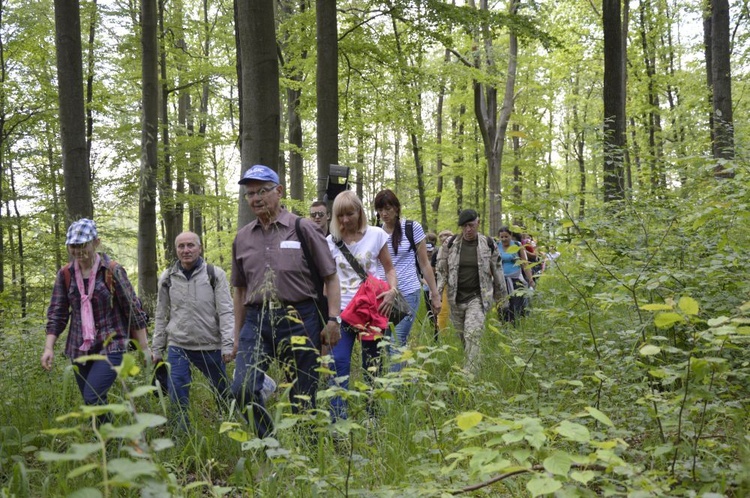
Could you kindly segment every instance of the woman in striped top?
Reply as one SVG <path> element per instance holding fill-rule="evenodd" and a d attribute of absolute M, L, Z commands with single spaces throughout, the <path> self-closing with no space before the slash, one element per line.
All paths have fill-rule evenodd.
<path fill-rule="evenodd" d="M 374 205 L 382 223 L 382 227 L 389 236 L 387 246 L 398 277 L 398 289 L 409 304 L 412 313 L 395 326 L 395 346 L 402 347 L 406 344 L 420 303 L 421 285 L 417 269 L 417 263 L 424 279 L 429 289 L 432 306 L 434 313 L 439 313 L 441 306 L 441 297 L 438 293 L 435 277 L 427 254 L 424 229 L 417 221 L 411 221 L 413 228 L 413 241 L 408 240 L 406 226 L 407 220 L 401 218 L 401 207 L 399 199 L 391 190 L 387 189 L 378 193 L 375 198 Z M 394 370 L 400 370 L 400 365 L 396 364 Z M 381 279 L 384 275 L 378 275 Z"/>

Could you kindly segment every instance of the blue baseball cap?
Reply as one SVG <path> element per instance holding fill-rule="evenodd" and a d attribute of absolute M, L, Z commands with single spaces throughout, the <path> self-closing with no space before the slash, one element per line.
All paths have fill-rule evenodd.
<path fill-rule="evenodd" d="M 254 165 L 246 171 L 238 183 L 242 185 L 250 181 L 259 181 L 272 182 L 279 185 L 279 178 L 277 173 L 267 166 L 261 165 Z"/>
<path fill-rule="evenodd" d="M 84 218 L 72 223 L 68 229 L 66 240 L 66 245 L 78 245 L 87 243 L 98 238 L 96 226 L 95 222 L 92 220 Z"/>

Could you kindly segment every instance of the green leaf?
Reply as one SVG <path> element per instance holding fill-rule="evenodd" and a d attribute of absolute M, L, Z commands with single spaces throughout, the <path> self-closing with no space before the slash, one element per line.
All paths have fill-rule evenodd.
<path fill-rule="evenodd" d="M 677 313 L 671 312 L 669 313 L 660 313 L 655 316 L 654 322 L 657 328 L 668 328 L 672 326 L 676 323 L 684 321 L 684 318 Z"/>
<path fill-rule="evenodd" d="M 49 452 L 43 451 L 39 453 L 39 459 L 42 461 L 52 462 L 53 461 L 82 461 L 94 453 L 101 450 L 102 446 L 97 443 L 77 443 L 71 445 L 67 453 L 62 453 Z"/>
<path fill-rule="evenodd" d="M 560 424 L 555 430 L 560 435 L 574 441 L 581 442 L 589 442 L 591 438 L 589 430 L 583 425 L 564 420 Z"/>
<path fill-rule="evenodd" d="M 137 387 L 130 392 L 127 397 L 131 399 L 143 396 L 157 391 L 157 387 L 150 385 L 143 385 Z"/>
<path fill-rule="evenodd" d="M 151 447 L 154 452 L 158 452 L 166 449 L 174 447 L 174 444 L 172 440 L 167 438 L 158 438 L 151 441 L 150 444 Z"/>
<path fill-rule="evenodd" d="M 68 495 L 68 498 L 102 498 L 103 496 L 101 492 L 97 489 L 93 488 L 81 488 Z"/>
<path fill-rule="evenodd" d="M 595 472 L 588 470 L 584 471 L 575 471 L 571 473 L 570 477 L 574 480 L 583 484 L 587 484 L 590 481 L 595 477 Z"/>
<path fill-rule="evenodd" d="M 647 304 L 640 307 L 641 310 L 652 311 L 670 311 L 674 308 L 670 305 L 666 304 L 651 303 L 653 304 Z"/>
<path fill-rule="evenodd" d="M 474 411 L 470 412 L 466 412 L 459 414 L 456 418 L 456 420 L 458 427 L 465 431 L 474 427 L 482 421 L 483 417 L 481 413 Z"/>
<path fill-rule="evenodd" d="M 67 479 L 73 479 L 100 467 L 99 463 L 90 463 L 76 468 L 71 471 L 67 474 Z"/>
<path fill-rule="evenodd" d="M 716 327 L 724 324 L 730 320 L 730 318 L 725 316 L 722 316 L 714 318 L 708 320 L 707 323 L 710 327 Z"/>
<path fill-rule="evenodd" d="M 563 484 L 553 478 L 545 476 L 537 476 L 528 482 L 526 486 L 527 490 L 531 493 L 532 497 L 535 497 L 553 493 L 562 487 Z"/>
<path fill-rule="evenodd" d="M 568 454 L 561 452 L 555 452 L 543 461 L 544 469 L 555 475 L 566 476 L 570 470 L 572 462 L 570 457 Z"/>
<path fill-rule="evenodd" d="M 699 306 L 698 302 L 694 299 L 688 296 L 684 296 L 679 299 L 678 306 L 682 312 L 689 316 L 696 315 L 699 313 Z"/>
<path fill-rule="evenodd" d="M 661 352 L 661 348 L 657 346 L 648 344 L 644 346 L 639 350 L 639 354 L 643 356 L 652 356 L 657 354 Z"/>
<path fill-rule="evenodd" d="M 521 248 L 521 246 L 515 245 L 511 245 L 506 249 L 504 249 L 505 252 L 509 254 L 513 254 L 519 252 Z"/>
<path fill-rule="evenodd" d="M 142 476 L 146 476 L 155 475 L 158 471 L 156 465 L 152 462 L 145 460 L 134 461 L 126 458 L 118 458 L 109 462 L 108 470 L 113 473 L 119 478 L 128 481 L 133 481 Z"/>
<path fill-rule="evenodd" d="M 593 407 L 585 407 L 585 410 L 594 418 L 598 421 L 610 427 L 614 427 L 614 425 L 609 417 L 599 410 Z"/>

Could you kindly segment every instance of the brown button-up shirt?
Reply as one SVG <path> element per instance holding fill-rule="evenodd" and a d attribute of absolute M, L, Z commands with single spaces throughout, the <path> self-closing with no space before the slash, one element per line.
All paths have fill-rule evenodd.
<path fill-rule="evenodd" d="M 274 300 L 290 303 L 303 301 L 317 297 L 309 266 L 299 241 L 301 236 L 295 232 L 295 216 L 283 208 L 274 222 L 265 231 L 257 219 L 239 230 L 233 244 L 233 253 L 231 282 L 234 287 L 247 288 L 245 306 L 261 304 L 265 301 Z M 336 273 L 335 263 L 323 234 L 311 220 L 303 218 L 299 227 L 322 278 Z"/>

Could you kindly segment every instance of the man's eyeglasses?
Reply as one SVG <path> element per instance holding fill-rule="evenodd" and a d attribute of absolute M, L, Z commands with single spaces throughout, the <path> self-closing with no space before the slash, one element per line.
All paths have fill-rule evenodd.
<path fill-rule="evenodd" d="M 250 200 L 257 195 L 257 196 L 261 198 L 265 197 L 268 193 L 274 189 L 276 187 L 267 188 L 263 187 L 265 188 L 262 188 L 257 191 L 246 191 L 243 195 L 244 198 L 249 201 Z"/>
<path fill-rule="evenodd" d="M 310 212 L 309 215 L 312 218 L 322 218 L 326 216 L 326 213 L 324 212 Z"/>

